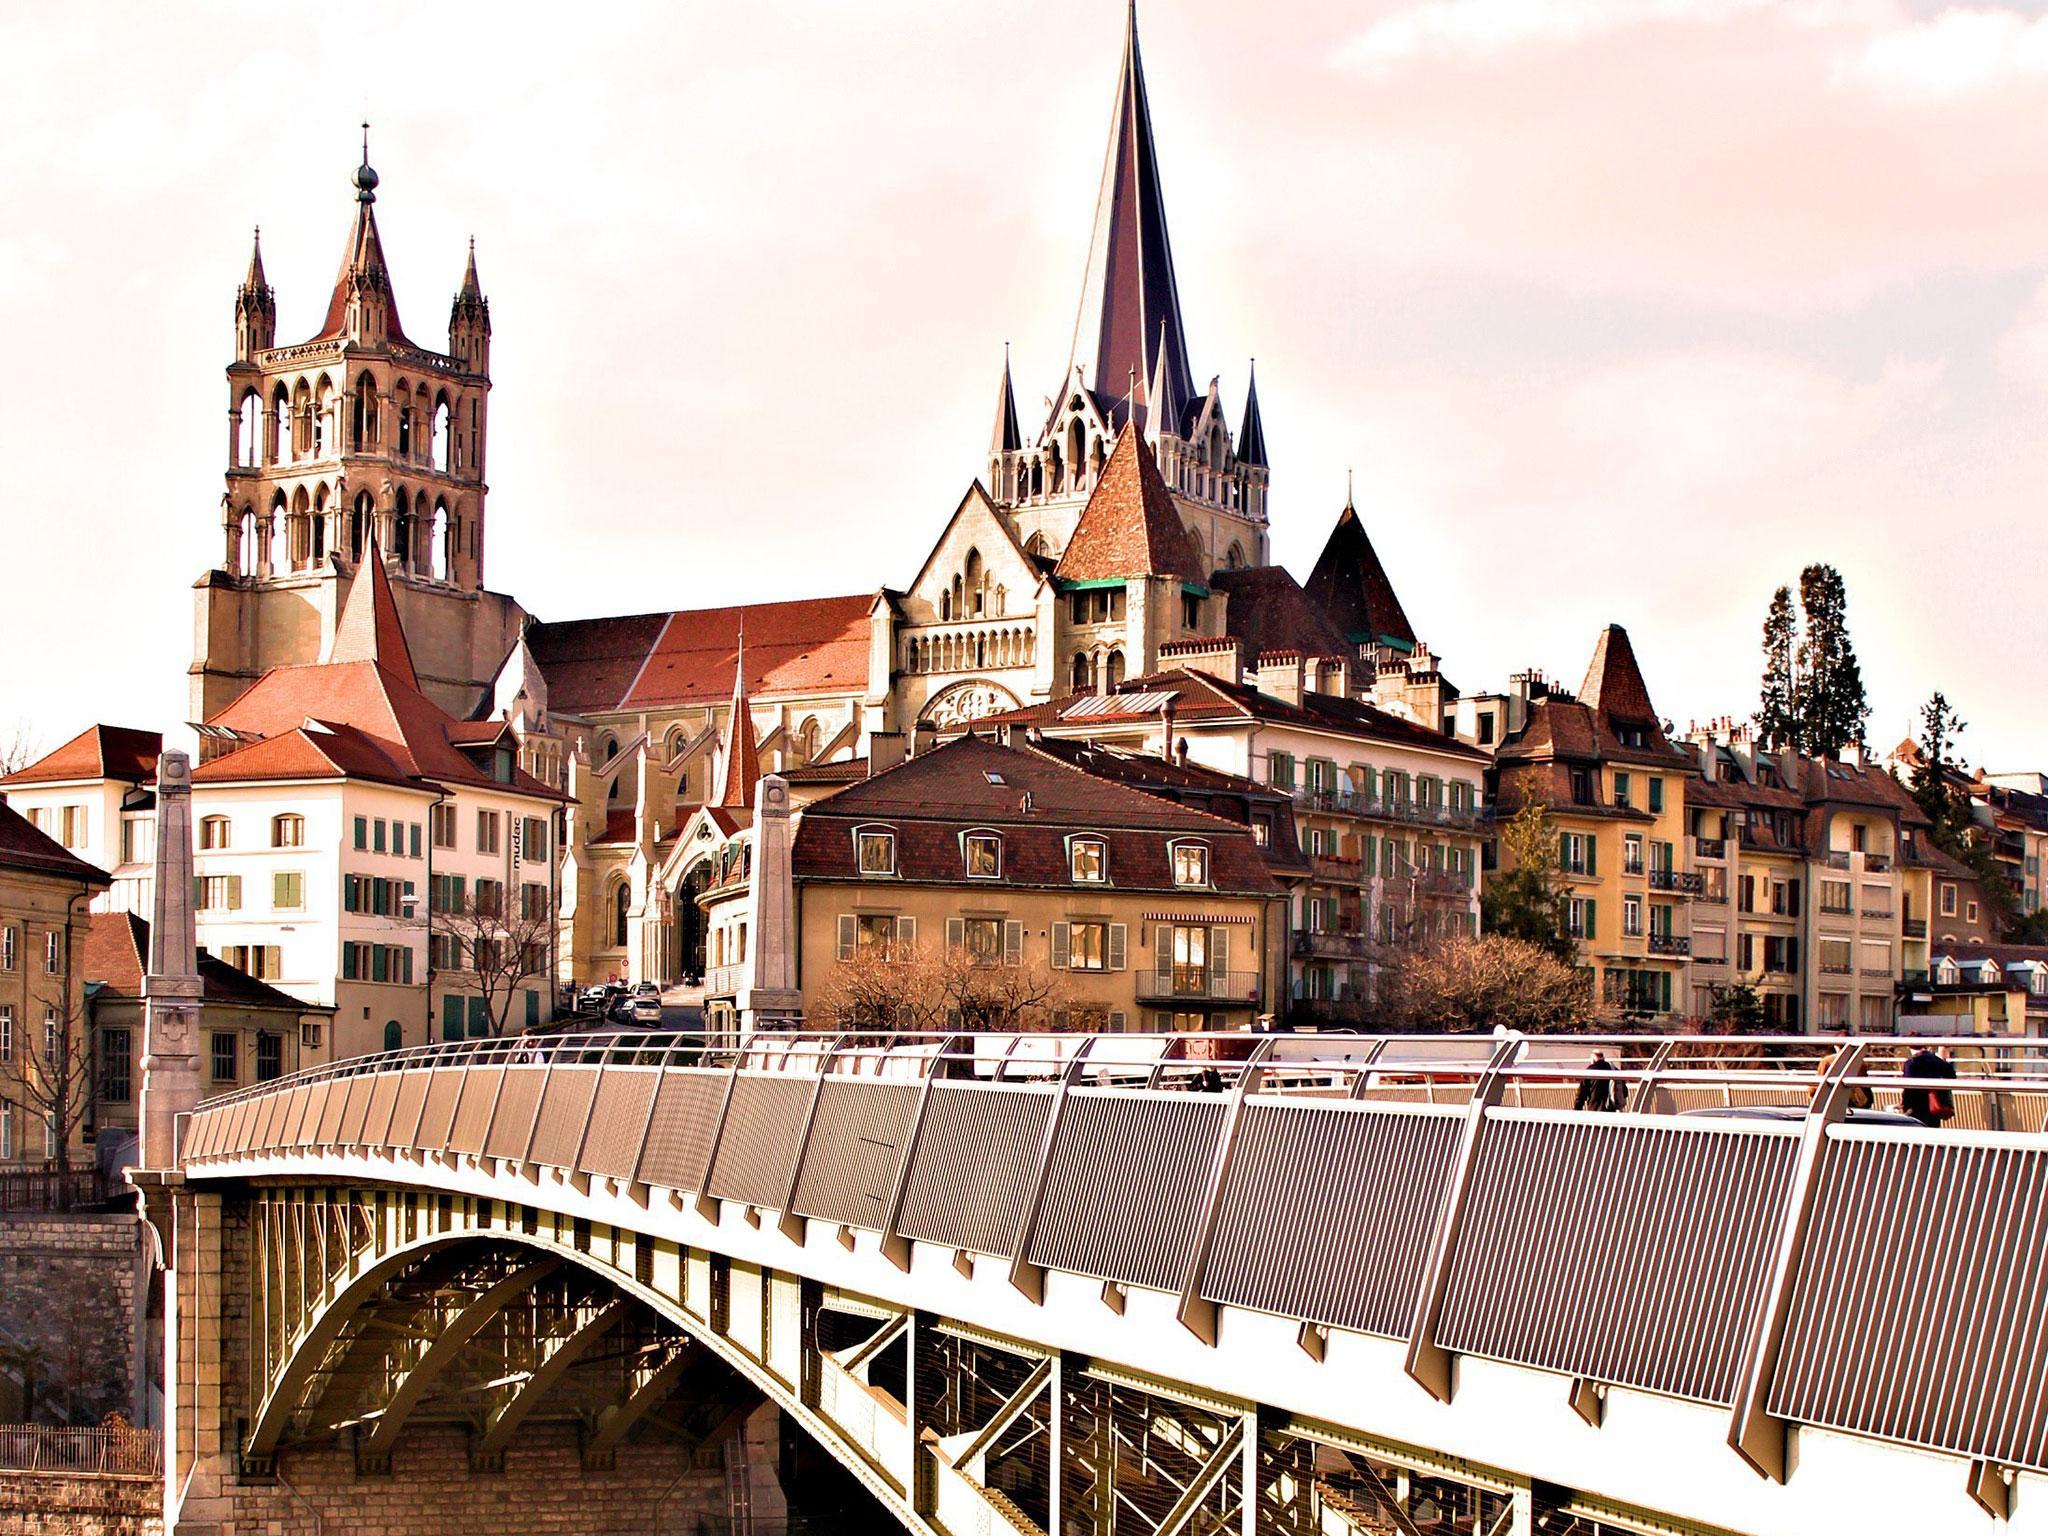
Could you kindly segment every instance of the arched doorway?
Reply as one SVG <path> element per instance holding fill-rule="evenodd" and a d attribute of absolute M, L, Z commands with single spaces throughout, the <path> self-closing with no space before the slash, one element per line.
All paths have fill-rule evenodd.
<path fill-rule="evenodd" d="M 675 899 L 675 953 L 682 979 L 693 982 L 702 980 L 706 962 L 706 928 L 703 912 L 697 899 L 709 884 L 711 866 L 709 860 L 701 860 L 686 873 Z"/>

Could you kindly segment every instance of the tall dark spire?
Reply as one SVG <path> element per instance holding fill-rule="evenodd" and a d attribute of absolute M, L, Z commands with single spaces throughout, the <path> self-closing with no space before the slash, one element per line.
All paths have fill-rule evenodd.
<path fill-rule="evenodd" d="M 1250 372 L 1245 408 L 1236 446 L 1237 459 L 1247 464 L 1268 468 L 1267 452 L 1263 434 L 1263 427 L 1256 389 L 1255 359 Z M 1347 490 L 1347 507 L 1350 495 Z"/>
<path fill-rule="evenodd" d="M 253 293 L 266 291 L 268 287 L 262 259 L 260 240 L 260 225 L 254 231 L 251 259 L 243 286 L 244 291 Z"/>
<path fill-rule="evenodd" d="M 1014 398 L 1008 348 L 1006 344 L 991 446 L 991 454 L 1002 454 L 1020 450 L 1023 445 Z"/>
<path fill-rule="evenodd" d="M 1121 404 L 1128 382 L 1135 376 L 1140 404 L 1155 369 L 1154 339 L 1163 336 L 1166 375 L 1183 400 L 1192 399 L 1194 391 L 1175 279 L 1132 0 L 1127 14 L 1126 37 L 1084 285 L 1066 380 L 1078 364 L 1087 370 L 1087 383 L 1106 402 Z"/>

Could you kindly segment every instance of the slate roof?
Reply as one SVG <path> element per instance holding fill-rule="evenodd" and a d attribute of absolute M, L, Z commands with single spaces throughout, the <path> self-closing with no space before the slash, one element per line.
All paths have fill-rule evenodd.
<path fill-rule="evenodd" d="M 9 869 L 33 875 L 49 876 L 91 885 L 106 886 L 112 881 L 105 872 L 81 859 L 32 825 L 25 816 L 0 801 L 0 869 Z"/>
<path fill-rule="evenodd" d="M 792 850 L 797 879 L 878 883 L 856 870 L 854 828 L 881 823 L 896 832 L 897 881 L 912 883 L 1072 888 L 1066 842 L 1069 833 L 1098 832 L 1107 841 L 1111 890 L 1190 893 L 1173 883 L 1168 839 L 1193 836 L 1208 843 L 1214 893 L 1269 897 L 1279 890 L 1248 827 L 1083 771 L 1043 753 L 1002 746 L 985 737 L 967 736 L 919 754 L 804 810 Z M 969 882 L 964 874 L 961 833 L 986 827 L 1005 839 L 1001 879 Z"/>
<path fill-rule="evenodd" d="M 1205 587 L 1210 574 L 1201 568 L 1152 454 L 1137 432 L 1127 427 L 1120 432 L 1055 570 L 1056 580 L 1077 582 L 1165 575 Z"/>
<path fill-rule="evenodd" d="M 1416 635 L 1355 508 L 1347 501 L 1303 589 L 1311 601 L 1354 643 L 1392 643 L 1412 651 L 1416 643 Z"/>
<path fill-rule="evenodd" d="M 1227 594 L 1225 620 L 1229 633 L 1240 640 L 1251 655 L 1282 649 L 1297 649 L 1309 656 L 1356 656 L 1357 647 L 1283 566 L 1262 566 L 1218 570 L 1209 577 L 1210 590 Z"/>
<path fill-rule="evenodd" d="M 742 626 L 746 636 L 748 691 L 753 697 L 863 691 L 868 681 L 871 594 L 535 624 L 526 631 L 527 646 L 547 681 L 550 706 L 558 712 L 586 715 L 723 702 L 731 689 Z"/>
<path fill-rule="evenodd" d="M 162 733 L 96 724 L 17 772 L 0 779 L 0 788 L 35 784 L 112 779 L 138 784 L 153 780 L 162 747 Z"/>

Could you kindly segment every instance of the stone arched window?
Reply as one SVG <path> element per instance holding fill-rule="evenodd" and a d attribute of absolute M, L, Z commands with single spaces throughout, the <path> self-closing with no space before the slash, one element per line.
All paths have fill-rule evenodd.
<path fill-rule="evenodd" d="M 628 931 L 631 896 L 630 887 L 627 882 L 621 881 L 615 886 L 612 905 L 612 945 L 616 948 L 625 948 L 628 942 Z"/>
<path fill-rule="evenodd" d="M 1104 670 L 1105 691 L 1112 691 L 1123 682 L 1126 674 L 1126 666 L 1124 654 L 1121 649 L 1112 649 L 1106 659 Z"/>
<path fill-rule="evenodd" d="M 1071 690 L 1076 693 L 1087 693 L 1093 690 L 1093 668 L 1091 659 L 1086 652 L 1076 652 L 1072 660 L 1071 673 Z"/>

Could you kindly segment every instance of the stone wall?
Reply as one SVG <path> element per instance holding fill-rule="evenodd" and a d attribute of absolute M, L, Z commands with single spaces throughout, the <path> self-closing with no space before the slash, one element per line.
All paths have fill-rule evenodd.
<path fill-rule="evenodd" d="M 0 1213 L 0 1336 L 27 1348 L 30 1357 L 7 1372 L 33 1376 L 25 1385 L 28 1403 L 7 1403 L 22 1419 L 98 1424 L 110 1413 L 135 1414 L 135 1329 L 142 1233 L 132 1213 L 12 1213 Z M 19 1389 L 12 1380 L 1 1391 L 12 1399 Z"/>
<path fill-rule="evenodd" d="M 275 1483 L 231 1483 L 223 1489 L 223 1530 L 293 1536 L 346 1531 L 355 1536 L 596 1536 L 689 1536 L 722 1529 L 727 1507 L 723 1472 L 694 1468 L 684 1447 L 658 1437 L 619 1446 L 614 1470 L 585 1471 L 580 1464 L 576 1426 L 564 1422 L 530 1426 L 508 1451 L 501 1474 L 469 1471 L 466 1432 L 460 1425 L 411 1424 L 395 1443 L 390 1475 L 357 1477 L 352 1450 L 345 1444 L 280 1452 Z"/>
<path fill-rule="evenodd" d="M 0 1536 L 162 1536 L 162 1480 L 156 1477 L 35 1474 L 0 1470 Z"/>

